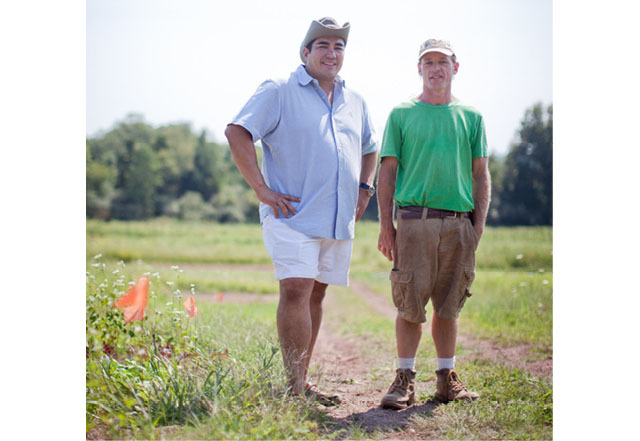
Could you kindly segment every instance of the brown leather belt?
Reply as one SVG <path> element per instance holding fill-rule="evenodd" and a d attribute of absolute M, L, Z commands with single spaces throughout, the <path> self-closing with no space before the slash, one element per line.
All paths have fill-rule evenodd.
<path fill-rule="evenodd" d="M 399 214 L 402 219 L 421 219 L 424 210 L 428 210 L 426 218 L 469 218 L 469 212 L 458 212 L 446 210 L 441 210 L 417 206 L 398 206 L 399 210 L 404 212 Z"/>

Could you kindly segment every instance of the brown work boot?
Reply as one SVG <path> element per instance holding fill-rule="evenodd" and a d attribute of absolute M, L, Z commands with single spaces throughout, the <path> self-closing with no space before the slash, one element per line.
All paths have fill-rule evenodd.
<path fill-rule="evenodd" d="M 334 406 L 340 404 L 342 401 L 339 395 L 322 392 L 316 385 L 308 382 L 305 386 L 305 396 L 327 407 Z"/>
<path fill-rule="evenodd" d="M 442 369 L 437 371 L 437 389 L 434 396 L 438 400 L 445 403 L 452 400 L 473 399 L 479 398 L 479 394 L 468 390 L 463 384 L 455 370 L 451 369 Z"/>
<path fill-rule="evenodd" d="M 396 377 L 388 391 L 383 397 L 381 401 L 381 406 L 385 408 L 399 409 L 403 409 L 414 404 L 415 400 L 415 379 L 416 371 L 409 369 L 396 369 Z"/>

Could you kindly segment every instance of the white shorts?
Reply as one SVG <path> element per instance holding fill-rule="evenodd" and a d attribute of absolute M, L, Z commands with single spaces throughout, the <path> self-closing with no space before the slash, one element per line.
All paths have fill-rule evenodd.
<path fill-rule="evenodd" d="M 262 230 L 264 242 L 275 268 L 275 276 L 277 280 L 289 278 L 310 278 L 322 283 L 343 286 L 348 286 L 348 279 L 353 239 L 339 240 L 313 237 L 293 230 L 271 214 L 262 221 Z"/>

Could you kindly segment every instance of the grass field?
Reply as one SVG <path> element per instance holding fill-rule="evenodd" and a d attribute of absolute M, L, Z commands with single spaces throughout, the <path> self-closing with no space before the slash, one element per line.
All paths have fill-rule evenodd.
<path fill-rule="evenodd" d="M 189 319 L 180 303 L 193 292 L 197 300 L 203 293 L 234 293 L 275 294 L 278 290 L 258 225 L 226 225 L 158 220 L 146 222 L 87 222 L 87 436 L 148 439 L 266 439 L 389 438 L 385 430 L 365 431 L 357 423 L 337 431 L 324 411 L 307 402 L 283 394 L 285 381 L 275 327 L 276 300 L 258 303 L 209 302 L 198 300 L 198 315 Z M 461 332 L 506 346 L 531 344 L 528 357 L 535 361 L 552 355 L 552 233 L 550 228 L 488 228 L 477 252 L 478 269 L 472 297 L 466 304 L 460 319 Z M 431 439 L 550 439 L 552 426 L 552 387 L 549 381 L 489 360 L 472 359 L 462 367 L 464 376 L 484 397 L 472 404 L 456 403 L 412 416 L 406 428 Z M 369 376 L 372 384 L 386 387 L 395 358 L 394 323 L 379 314 L 350 288 L 336 288 L 330 293 L 340 300 L 339 308 L 327 310 L 325 320 L 344 337 L 368 342 L 358 355 L 373 360 Z M 377 223 L 358 223 L 350 276 L 382 299 L 389 299 L 388 262 L 377 250 Z M 111 305 L 143 272 L 151 277 L 150 298 L 144 321 L 125 324 L 120 312 Z M 421 344 L 417 366 L 424 381 L 431 381 L 435 354 L 431 345 Z M 421 390 L 418 397 L 428 401 L 432 390 Z M 459 348 L 461 360 L 472 348 Z M 405 431 L 396 431 L 394 437 L 404 437 Z"/>

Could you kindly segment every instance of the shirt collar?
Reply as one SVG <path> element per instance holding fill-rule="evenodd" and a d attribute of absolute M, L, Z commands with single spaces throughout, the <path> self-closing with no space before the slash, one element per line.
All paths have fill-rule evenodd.
<path fill-rule="evenodd" d="M 295 73 L 298 81 L 300 85 L 305 86 L 314 81 L 317 83 L 317 80 L 310 76 L 307 72 L 304 64 L 301 64 L 297 69 Z M 340 87 L 344 88 L 346 82 L 338 75 L 335 79 L 335 83 L 339 85 Z"/>

